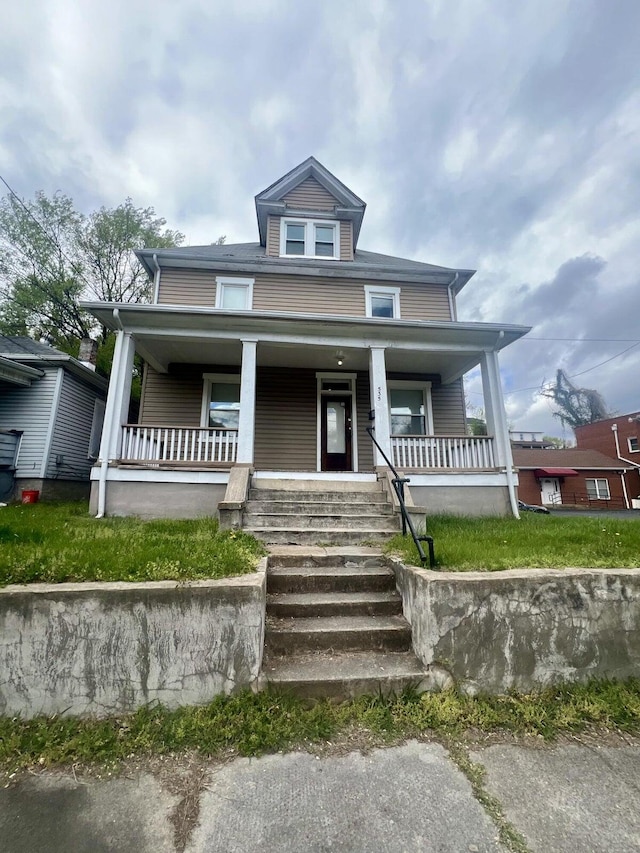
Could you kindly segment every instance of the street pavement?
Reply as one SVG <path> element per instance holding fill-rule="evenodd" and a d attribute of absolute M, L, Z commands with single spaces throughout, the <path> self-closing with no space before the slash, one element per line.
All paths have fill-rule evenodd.
<path fill-rule="evenodd" d="M 241 758 L 207 766 L 202 789 L 197 792 L 185 820 L 179 817 L 189 799 L 162 774 L 145 769 L 106 779 L 79 774 L 44 773 L 19 775 L 0 791 L 0 850 L 4 853 L 201 853 L 303 853 L 369 853 L 376 850 L 391 853 L 486 853 L 511 849 L 499 840 L 499 830 L 494 818 L 474 796 L 470 782 L 439 743 L 413 742 L 363 753 L 314 755 L 303 751 L 251 759 Z M 484 790 L 500 803 L 505 817 L 527 842 L 515 849 L 522 853 L 631 853 L 640 850 L 640 743 L 608 739 L 607 744 L 594 741 L 532 746 L 511 742 L 471 748 L 470 759 L 485 769 Z M 194 829 L 186 836 L 173 830 L 190 822 Z"/>

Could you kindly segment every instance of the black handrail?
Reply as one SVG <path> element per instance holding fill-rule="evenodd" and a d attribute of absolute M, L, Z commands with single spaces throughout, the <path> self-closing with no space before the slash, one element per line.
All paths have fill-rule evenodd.
<path fill-rule="evenodd" d="M 422 547 L 422 542 L 426 542 L 428 547 L 429 556 L 428 557 L 430 568 L 434 568 L 436 563 L 435 558 L 433 537 L 425 533 L 425 536 L 418 536 L 405 504 L 404 497 L 404 485 L 410 482 L 410 478 L 401 478 L 395 468 L 374 436 L 374 428 L 366 426 L 366 430 L 373 442 L 380 452 L 394 476 L 392 483 L 396 492 L 400 506 L 402 518 L 402 532 L 405 536 L 408 528 L 411 534 L 419 555 L 422 565 L 426 564 L 427 558 Z"/>

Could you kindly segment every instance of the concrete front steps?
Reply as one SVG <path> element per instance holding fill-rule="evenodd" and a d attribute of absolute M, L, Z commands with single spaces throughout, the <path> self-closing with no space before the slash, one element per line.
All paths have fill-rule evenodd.
<path fill-rule="evenodd" d="M 243 514 L 242 528 L 267 544 L 332 545 L 337 544 L 344 545 L 388 539 L 399 531 L 399 522 L 379 482 L 354 483 L 321 481 L 295 481 L 281 488 L 261 487 L 258 480 L 250 490 Z"/>
<path fill-rule="evenodd" d="M 368 549 L 300 549 L 275 548 L 269 559 L 267 574 L 267 621 L 263 677 L 271 687 L 292 692 L 306 698 L 327 698 L 343 700 L 365 693 L 380 694 L 399 693 L 409 685 L 422 690 L 430 687 L 428 675 L 411 650 L 411 628 L 402 615 L 401 599 L 395 588 L 395 576 L 381 555 Z"/>

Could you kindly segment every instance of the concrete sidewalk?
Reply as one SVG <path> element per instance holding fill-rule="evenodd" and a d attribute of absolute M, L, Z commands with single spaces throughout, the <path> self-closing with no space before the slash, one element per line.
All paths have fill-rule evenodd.
<path fill-rule="evenodd" d="M 612 745 L 579 744 L 533 747 L 515 744 L 496 744 L 470 752 L 470 759 L 487 770 L 483 789 L 500 803 L 506 820 L 524 837 L 524 843 L 512 848 L 500 841 L 498 824 L 473 795 L 471 784 L 440 744 L 411 742 L 398 747 L 320 757 L 303 752 L 211 764 L 205 768 L 203 788 L 189 791 L 168 783 L 167 768 L 163 774 L 139 771 L 108 780 L 54 773 L 23 774 L 0 792 L 0 849 L 5 853 L 160 853 L 217 853 L 282 851 L 286 853 L 438 851 L 442 853 L 485 853 L 512 849 L 544 853 L 629 853 L 640 850 L 640 743 L 619 741 Z M 173 828 L 194 825 L 189 837 L 181 830 L 177 844 Z M 174 777 L 188 776 L 179 763 L 173 769 Z"/>

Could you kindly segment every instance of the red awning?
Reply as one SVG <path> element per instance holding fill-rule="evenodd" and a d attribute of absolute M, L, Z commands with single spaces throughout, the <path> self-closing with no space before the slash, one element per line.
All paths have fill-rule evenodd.
<path fill-rule="evenodd" d="M 578 476 L 578 472 L 576 470 L 569 468 L 541 468 L 535 469 L 534 474 L 535 478 L 548 477 L 563 477 Z"/>

